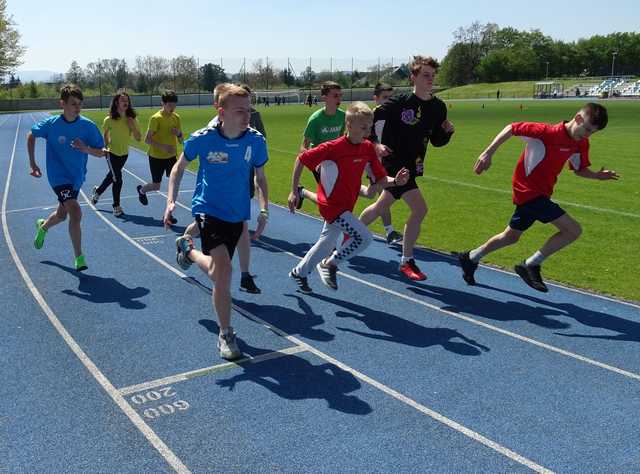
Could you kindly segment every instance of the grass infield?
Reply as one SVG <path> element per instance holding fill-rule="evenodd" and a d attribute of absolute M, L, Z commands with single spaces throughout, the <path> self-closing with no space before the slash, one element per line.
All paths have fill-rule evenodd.
<path fill-rule="evenodd" d="M 548 259 L 543 265 L 543 274 L 546 278 L 574 286 L 640 302 L 640 162 L 640 101 L 609 100 L 602 103 L 609 109 L 609 126 L 591 138 L 590 159 L 594 170 L 602 166 L 619 171 L 620 181 L 594 181 L 581 178 L 566 170 L 560 176 L 552 198 L 583 225 L 583 234 L 579 240 Z M 429 147 L 424 176 L 418 182 L 430 208 L 417 244 L 445 252 L 476 247 L 506 226 L 514 209 L 511 199 L 511 176 L 524 143 L 515 137 L 505 143 L 494 157 L 492 168 L 481 176 L 474 175 L 472 168 L 477 156 L 506 124 L 516 121 L 535 121 L 555 123 L 570 119 L 585 101 L 501 101 L 449 102 L 449 117 L 457 128 L 450 144 L 442 148 Z M 307 118 L 315 109 L 300 105 L 259 107 L 267 131 L 270 160 L 266 168 L 271 200 L 286 205 L 293 163 Z M 553 226 L 536 223 L 517 244 L 485 257 L 484 262 L 508 269 L 535 251 L 555 231 Z M 191 132 L 205 126 L 215 113 L 212 108 L 178 108 L 185 132 Z M 401 232 L 409 209 L 404 202 L 397 202 L 392 209 L 393 224 Z M 144 137 L 149 116 L 156 110 L 138 109 Z M 107 111 L 88 111 L 83 114 L 92 119 L 100 126 Z M 310 173 L 304 172 L 302 184 L 314 188 L 314 182 Z M 360 198 L 356 209 L 357 213 L 372 201 Z M 317 215 L 317 208 L 306 202 L 303 210 Z M 370 227 L 374 232 L 383 233 L 379 220 Z M 132 141 L 133 146 L 146 150 L 146 145 Z"/>

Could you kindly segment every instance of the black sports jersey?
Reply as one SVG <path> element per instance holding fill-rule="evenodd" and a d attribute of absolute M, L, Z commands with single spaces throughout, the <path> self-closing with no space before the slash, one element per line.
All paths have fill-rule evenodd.
<path fill-rule="evenodd" d="M 383 158 L 382 162 L 390 176 L 394 176 L 402 167 L 406 167 L 410 172 L 411 176 L 421 176 L 423 172 L 423 163 L 426 156 L 427 146 L 429 142 L 438 147 L 445 145 L 449 142 L 451 135 L 442 129 L 442 125 L 447 117 L 447 108 L 443 101 L 434 96 L 431 100 L 422 100 L 412 93 L 400 95 L 392 98 L 386 103 L 376 108 L 374 114 L 373 139 L 389 147 L 392 152 L 389 156 Z M 376 136 L 376 123 L 383 120 L 384 124 L 381 138 Z"/>

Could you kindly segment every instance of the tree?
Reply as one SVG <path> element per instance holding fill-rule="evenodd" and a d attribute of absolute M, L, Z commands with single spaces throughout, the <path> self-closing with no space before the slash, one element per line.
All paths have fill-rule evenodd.
<path fill-rule="evenodd" d="M 0 0 L 0 80 L 4 79 L 7 74 L 15 70 L 16 67 L 22 64 L 21 58 L 25 52 L 25 48 L 20 43 L 20 33 L 14 28 L 15 24 L 12 16 L 8 15 L 6 11 L 7 5 L 5 0 Z"/>
<path fill-rule="evenodd" d="M 272 85 L 277 82 L 277 76 L 275 72 L 273 67 L 273 63 L 267 58 L 265 62 L 263 63 L 262 59 L 259 59 L 253 63 L 253 70 L 255 74 L 256 86 L 260 87 L 264 87 L 268 89 L 270 84 Z"/>
<path fill-rule="evenodd" d="M 291 70 L 287 67 L 287 68 L 282 70 L 280 74 L 280 81 L 288 87 L 290 87 L 295 84 L 295 78 Z"/>
<path fill-rule="evenodd" d="M 136 66 L 135 71 L 138 76 L 138 84 L 141 81 L 140 76 L 145 76 L 142 80 L 147 85 L 146 92 L 158 93 L 160 87 L 170 76 L 169 63 L 166 58 L 148 55 L 143 57 L 141 56 L 136 57 Z"/>
<path fill-rule="evenodd" d="M 83 73 L 82 69 L 79 65 L 75 59 L 71 63 L 70 67 L 66 74 L 66 81 L 77 85 L 82 86 L 83 84 Z"/>
<path fill-rule="evenodd" d="M 171 60 L 171 69 L 173 77 L 174 89 L 184 91 L 197 89 L 198 83 L 197 84 L 198 68 L 195 57 L 189 57 L 181 55 L 172 59 Z"/>
<path fill-rule="evenodd" d="M 219 65 L 211 63 L 207 63 L 200 67 L 200 89 L 208 91 L 213 91 L 216 85 L 220 83 L 227 82 L 229 80 L 226 74 L 224 69 Z"/>
<path fill-rule="evenodd" d="M 36 98 L 40 95 L 39 94 L 38 88 L 36 84 L 32 79 L 29 84 L 29 97 L 32 98 Z"/>

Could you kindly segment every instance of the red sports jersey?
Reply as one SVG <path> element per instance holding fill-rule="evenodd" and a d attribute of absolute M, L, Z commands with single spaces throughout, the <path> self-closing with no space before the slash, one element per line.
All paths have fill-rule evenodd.
<path fill-rule="evenodd" d="M 377 181 L 388 175 L 378 159 L 373 145 L 370 141 L 366 140 L 359 144 L 353 144 L 344 136 L 337 139 L 326 142 L 314 148 L 303 152 L 298 158 L 308 169 L 313 170 L 324 161 L 334 162 L 337 168 L 337 175 L 334 182 L 326 184 L 326 180 L 331 178 L 323 175 L 323 170 L 321 170 L 321 180 L 324 184 L 319 183 L 317 190 L 318 204 L 320 213 L 327 222 L 332 222 L 341 214 L 346 211 L 353 211 L 361 185 L 361 180 L 364 169 L 369 164 Z M 325 186 L 329 189 L 331 184 L 333 189 L 325 190 Z"/>
<path fill-rule="evenodd" d="M 541 196 L 551 197 L 558 176 L 562 170 L 565 162 L 569 161 L 569 167 L 576 172 L 589 166 L 589 142 L 586 137 L 577 142 L 569 136 L 565 128 L 565 122 L 552 125 L 543 123 L 525 122 L 518 122 L 511 125 L 513 135 L 522 137 L 527 144 L 519 159 L 512 178 L 513 194 L 513 201 L 517 206 Z"/>

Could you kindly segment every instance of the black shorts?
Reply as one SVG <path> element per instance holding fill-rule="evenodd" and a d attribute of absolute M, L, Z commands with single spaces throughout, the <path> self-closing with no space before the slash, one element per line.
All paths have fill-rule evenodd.
<path fill-rule="evenodd" d="M 164 159 L 155 158 L 149 155 L 149 164 L 153 183 L 161 183 L 163 174 L 164 174 L 169 178 L 171 170 L 175 164 L 177 160 L 175 156 L 170 158 Z"/>
<path fill-rule="evenodd" d="M 399 186 L 391 186 L 385 189 L 397 200 L 401 199 L 402 195 L 409 191 L 414 189 L 418 189 L 418 186 L 415 180 L 415 177 L 411 176 L 405 185 Z"/>
<path fill-rule="evenodd" d="M 513 215 L 509 223 L 509 227 L 515 230 L 524 231 L 531 227 L 536 220 L 545 223 L 551 222 L 565 214 L 565 211 L 558 205 L 545 196 L 541 196 L 533 199 L 521 205 L 517 205 Z"/>
<path fill-rule="evenodd" d="M 53 190 L 61 204 L 69 200 L 77 200 L 78 195 L 80 190 L 75 190 L 71 184 L 64 184 L 66 185 L 61 185 L 53 187 Z"/>
<path fill-rule="evenodd" d="M 223 244 L 227 247 L 230 259 L 233 257 L 237 243 L 243 231 L 244 222 L 232 223 L 207 215 L 197 215 L 196 220 L 200 233 L 202 247 L 202 251 L 205 255 L 209 255 L 211 250 Z"/>

